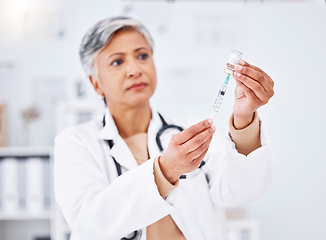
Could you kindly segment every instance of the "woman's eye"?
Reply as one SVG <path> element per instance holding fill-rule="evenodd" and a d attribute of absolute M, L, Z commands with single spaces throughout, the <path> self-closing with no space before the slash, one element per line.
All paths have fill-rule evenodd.
<path fill-rule="evenodd" d="M 111 65 L 116 66 L 118 66 L 122 64 L 124 62 L 120 59 L 118 59 L 114 61 L 111 63 Z"/>
<path fill-rule="evenodd" d="M 146 53 L 144 54 L 140 54 L 138 57 L 138 59 L 144 60 L 148 58 L 148 54 Z"/>

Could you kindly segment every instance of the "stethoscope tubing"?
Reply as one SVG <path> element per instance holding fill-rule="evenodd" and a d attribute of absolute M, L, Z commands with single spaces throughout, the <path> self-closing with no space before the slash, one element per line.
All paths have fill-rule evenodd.
<path fill-rule="evenodd" d="M 158 113 L 160 118 L 162 122 L 162 126 L 161 128 L 156 135 L 156 142 L 158 147 L 161 152 L 164 150 L 162 146 L 161 139 L 160 139 L 164 131 L 168 129 L 176 129 L 180 131 L 180 132 L 184 130 L 185 129 L 180 126 L 172 124 L 167 124 L 167 123 L 160 113 Z M 142 235 L 142 231 L 140 230 L 135 230 L 133 236 L 129 237 L 131 238 L 125 237 L 121 238 L 121 240 L 133 240 L 140 239 Z M 121 166 L 112 155 L 111 156 L 113 160 L 117 171 L 118 177 L 122 175 L 122 171 Z M 113 140 L 105 140 L 110 148 L 111 150 L 114 144 Z M 186 175 L 182 175 L 178 178 L 181 179 L 186 179 L 187 177 Z M 105 114 L 102 121 L 104 127 L 106 123 L 105 118 Z M 199 167 L 197 168 L 201 168 L 204 164 L 205 166 L 205 161 L 202 161 Z"/>

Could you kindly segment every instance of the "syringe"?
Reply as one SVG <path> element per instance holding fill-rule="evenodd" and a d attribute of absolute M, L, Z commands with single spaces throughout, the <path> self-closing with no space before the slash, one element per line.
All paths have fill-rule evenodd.
<path fill-rule="evenodd" d="M 210 114 L 209 118 L 214 119 L 219 109 L 222 102 L 227 89 L 228 84 L 230 75 L 228 75 L 225 80 L 219 91 L 213 106 L 213 108 Z"/>
<path fill-rule="evenodd" d="M 238 64 L 242 57 L 242 53 L 236 50 L 233 50 L 230 55 L 230 57 L 227 64 L 227 68 L 223 71 L 228 74 L 228 75 L 225 80 L 219 91 L 213 106 L 213 108 L 210 114 L 209 118 L 214 119 L 220 107 L 227 89 L 227 86 L 229 81 L 230 75 L 233 75 L 234 73 L 234 66 L 236 66 Z"/>

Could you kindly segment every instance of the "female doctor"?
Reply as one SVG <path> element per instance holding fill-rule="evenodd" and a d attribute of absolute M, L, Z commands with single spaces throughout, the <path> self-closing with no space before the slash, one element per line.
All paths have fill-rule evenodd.
<path fill-rule="evenodd" d="M 263 124 L 259 119 L 257 109 L 268 102 L 273 94 L 273 81 L 264 71 L 242 60 L 236 68 L 234 77 L 236 81 L 234 112 L 229 123 L 229 134 L 224 137 L 216 134 L 210 118 L 192 125 L 163 116 L 150 105 L 149 101 L 156 88 L 156 72 L 153 60 L 153 42 L 148 32 L 141 23 L 133 19 L 122 17 L 104 19 L 95 25 L 84 36 L 80 49 L 80 55 L 83 66 L 97 94 L 103 97 L 107 107 L 103 121 L 93 121 L 66 129 L 55 140 L 54 182 L 56 199 L 72 232 L 70 240 L 114 240 L 123 239 L 178 240 L 182 239 L 197 240 L 216 240 L 223 239 L 220 217 L 216 208 L 241 205 L 253 200 L 260 196 L 271 182 L 273 161 L 270 147 Z"/>

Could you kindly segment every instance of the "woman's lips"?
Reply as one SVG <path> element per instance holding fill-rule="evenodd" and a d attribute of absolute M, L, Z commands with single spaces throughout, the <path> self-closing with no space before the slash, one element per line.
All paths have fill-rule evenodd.
<path fill-rule="evenodd" d="M 148 85 L 144 83 L 136 83 L 138 84 L 133 84 L 132 86 L 127 89 L 129 90 L 138 90 L 142 89 Z"/>

